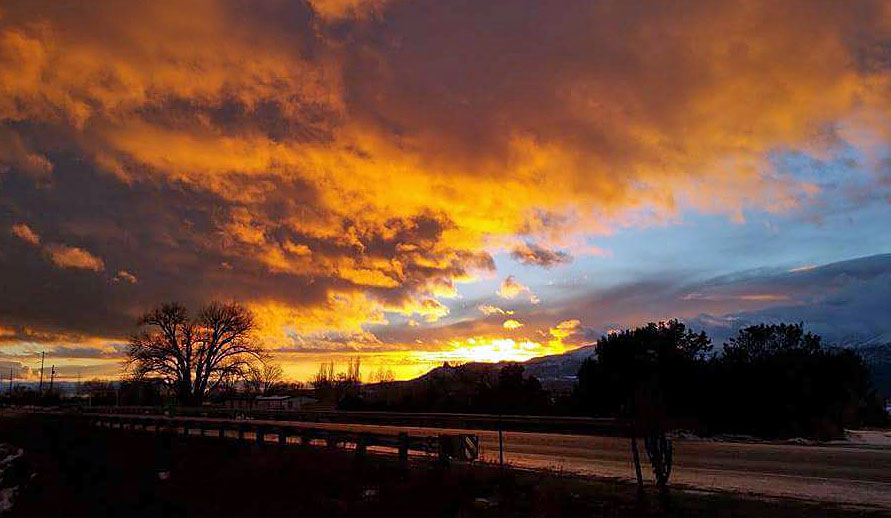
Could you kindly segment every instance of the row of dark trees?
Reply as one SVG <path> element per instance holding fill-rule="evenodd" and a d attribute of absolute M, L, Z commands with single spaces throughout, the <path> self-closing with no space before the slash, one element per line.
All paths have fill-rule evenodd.
<path fill-rule="evenodd" d="M 674 320 L 604 336 L 598 343 L 596 356 L 585 361 L 579 371 L 575 400 L 587 414 L 630 417 L 641 428 L 687 426 L 701 432 L 748 434 L 765 437 L 805 437 L 828 438 L 841 436 L 843 428 L 882 423 L 886 419 L 883 401 L 870 384 L 870 371 L 854 351 L 824 348 L 819 336 L 806 332 L 801 324 L 757 325 L 743 329 L 726 343 L 720 353 L 714 352 L 709 338 L 703 333 L 694 333 L 681 322 Z"/>
<path fill-rule="evenodd" d="M 774 437 L 795 436 L 836 437 L 847 427 L 880 423 L 885 416 L 882 400 L 871 386 L 869 370 L 855 352 L 824 348 L 819 337 L 805 331 L 801 324 L 757 325 L 742 330 L 716 354 L 706 333 L 694 333 L 676 319 L 602 336 L 595 356 L 582 363 L 572 400 L 551 399 L 536 379 L 524 376 L 522 365 L 510 364 L 487 374 L 461 368 L 441 371 L 442 376 L 426 376 L 421 383 L 411 383 L 388 407 L 409 410 L 469 411 L 536 414 L 571 411 L 600 416 L 626 416 L 643 428 L 652 429 L 680 423 L 708 433 L 740 433 Z M 130 341 L 127 367 L 133 381 L 161 380 L 179 403 L 200 404 L 210 395 L 232 391 L 237 384 L 255 393 L 268 393 L 283 385 L 281 368 L 271 362 L 267 352 L 253 338 L 254 320 L 249 310 L 238 304 L 213 302 L 192 316 L 179 304 L 164 304 L 146 314 L 140 321 L 141 329 Z M 317 391 L 328 394 L 343 407 L 360 408 L 367 405 L 360 396 L 359 363 L 357 359 L 344 374 L 334 375 L 333 364 L 323 365 L 313 383 Z"/>

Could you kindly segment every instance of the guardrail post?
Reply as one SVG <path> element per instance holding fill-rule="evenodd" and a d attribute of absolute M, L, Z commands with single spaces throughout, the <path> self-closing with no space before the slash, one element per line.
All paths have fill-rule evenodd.
<path fill-rule="evenodd" d="M 499 416 L 497 428 L 498 426 L 499 456 L 499 470 L 503 472 L 504 466 L 504 450 L 503 429 L 500 416 Z"/>
<path fill-rule="evenodd" d="M 409 445 L 409 438 L 408 433 L 404 432 L 399 432 L 399 451 L 398 455 L 400 463 L 407 463 L 408 459 Z"/>
<path fill-rule="evenodd" d="M 438 459 L 441 464 L 448 464 L 451 454 L 451 450 L 450 437 L 446 435 L 440 434 L 438 438 Z"/>
<path fill-rule="evenodd" d="M 368 438 L 365 434 L 361 434 L 357 439 L 356 448 L 356 453 L 357 457 L 361 459 L 365 456 L 367 448 L 367 443 L 369 442 Z"/>
<path fill-rule="evenodd" d="M 639 495 L 643 493 L 643 481 L 640 461 L 638 448 L 637 443 L 637 439 L 634 432 L 632 432 L 631 443 L 631 448 L 637 483 L 638 493 Z"/>

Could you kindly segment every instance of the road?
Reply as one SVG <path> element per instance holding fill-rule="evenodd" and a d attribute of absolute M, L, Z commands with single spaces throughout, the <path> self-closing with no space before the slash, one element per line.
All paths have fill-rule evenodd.
<path fill-rule="evenodd" d="M 857 504 L 869 504 L 891 508 L 891 448 L 877 448 L 729 442 L 713 442 L 694 440 L 676 440 L 674 444 L 674 467 L 671 483 L 701 488 L 730 490 L 763 495 Z M 619 438 L 587 437 L 540 434 L 508 433 L 505 438 L 505 455 L 507 461 L 519 466 L 552 468 L 578 473 L 629 478 L 633 476 L 629 440 Z M 489 458 L 497 451 L 497 434 L 486 434 L 483 439 Z"/>
<path fill-rule="evenodd" d="M 809 445 L 788 443 L 740 442 L 676 438 L 674 442 L 674 465 L 671 481 L 673 485 L 693 488 L 727 490 L 758 495 L 881 507 L 891 510 L 891 440 L 884 444 L 845 444 Z M 504 433 L 504 454 L 506 463 L 520 468 L 548 469 L 571 473 L 632 479 L 634 473 L 631 459 L 630 442 L 628 438 L 510 431 Z M 414 435 L 436 435 L 442 433 L 468 433 L 479 435 L 482 461 L 498 462 L 498 431 L 361 424 L 252 420 L 253 424 L 281 425 L 286 423 L 308 428 L 370 432 L 395 435 L 404 430 Z M 644 454 L 641 450 L 645 478 L 652 483 Z M 183 419 L 208 422 L 223 419 L 179 417 Z"/>
<path fill-rule="evenodd" d="M 674 440 L 674 468 L 671 479 L 672 484 L 696 488 L 728 490 L 773 497 L 781 497 L 891 508 L 891 446 L 871 446 L 834 444 L 822 446 L 774 443 L 709 441 L 683 438 Z M 539 433 L 504 432 L 505 461 L 511 465 L 526 468 L 542 468 L 581 474 L 632 479 L 633 475 L 629 439 L 621 438 Z M 412 434 L 433 435 L 440 433 L 473 433 L 480 437 L 482 460 L 493 462 L 498 461 L 498 433 L 493 431 L 321 423 L 306 423 L 306 426 L 331 429 L 396 433 L 404 430 Z M 652 481 L 650 474 L 645 471 L 645 478 Z"/>

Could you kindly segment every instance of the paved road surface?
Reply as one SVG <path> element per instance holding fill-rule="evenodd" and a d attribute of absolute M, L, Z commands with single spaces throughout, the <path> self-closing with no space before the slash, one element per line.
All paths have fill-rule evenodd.
<path fill-rule="evenodd" d="M 761 495 L 884 507 L 891 510 L 891 446 L 834 444 L 821 446 L 778 443 L 734 442 L 675 439 L 674 444 L 674 468 L 671 479 L 672 483 L 706 489 L 721 489 Z M 629 439 L 621 438 L 539 433 L 504 432 L 505 462 L 518 467 L 555 469 L 569 472 L 631 479 L 633 475 Z M 400 430 L 419 435 L 435 435 L 441 433 L 472 433 L 480 436 L 482 460 L 493 462 L 498 461 L 498 432 L 490 431 L 332 423 L 294 423 L 307 427 L 397 434 Z M 283 424 L 283 421 L 258 421 L 253 423 Z M 647 463 L 641 444 L 642 462 Z M 652 482 L 650 474 L 645 469 L 645 477 Z M 204 422 L 215 419 L 198 418 Z"/>
<path fill-rule="evenodd" d="M 674 467 L 672 483 L 702 488 L 731 490 L 762 495 L 880 506 L 891 509 L 891 446 L 833 445 L 821 446 L 771 443 L 725 442 L 676 439 L 674 443 Z M 627 478 L 633 477 L 629 440 L 623 438 L 579 436 L 559 434 L 504 432 L 505 461 L 515 466 L 554 469 L 577 473 Z M 435 434 L 447 431 L 442 429 L 394 427 L 366 425 L 307 423 L 307 426 L 341 429 L 396 432 L 402 430 L 420 434 Z M 483 460 L 498 462 L 498 432 L 474 430 L 465 432 L 479 434 Z M 645 471 L 645 477 L 651 481 L 652 477 Z"/>
<path fill-rule="evenodd" d="M 705 488 L 727 489 L 756 494 L 862 504 L 872 504 L 891 508 L 891 448 L 867 448 L 861 447 L 719 442 L 676 440 L 672 483 Z M 521 466 L 557 468 L 575 472 L 630 478 L 633 474 L 628 439 L 508 433 L 505 439 L 506 460 Z M 490 456 L 493 451 L 497 454 L 497 439 L 487 434 L 484 439 Z"/>

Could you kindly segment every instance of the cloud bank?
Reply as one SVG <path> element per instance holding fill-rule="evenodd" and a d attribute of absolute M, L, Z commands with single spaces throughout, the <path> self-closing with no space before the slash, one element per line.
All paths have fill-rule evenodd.
<path fill-rule="evenodd" d="M 888 135 L 891 10 L 885 2 L 769 1 L 690 2 L 681 7 L 643 2 L 520 1 L 507 3 L 344 0 L 300 2 L 223 0 L 135 3 L 30 1 L 0 6 L 0 223 L 13 231 L 0 236 L 3 292 L 23 295 L 0 299 L 1 322 L 51 333 L 121 339 L 143 309 L 168 298 L 195 304 L 213 297 L 244 300 L 257 310 L 271 344 L 311 349 L 335 336 L 360 348 L 375 344 L 370 328 L 404 320 L 432 325 L 447 317 L 460 284 L 494 274 L 493 254 L 507 250 L 520 263 L 548 267 L 568 263 L 576 237 L 608 234 L 624 227 L 669 222 L 684 208 L 742 219 L 747 207 L 780 212 L 811 201 L 818 187 L 774 168 L 770 154 L 789 149 L 822 158 Z"/>

